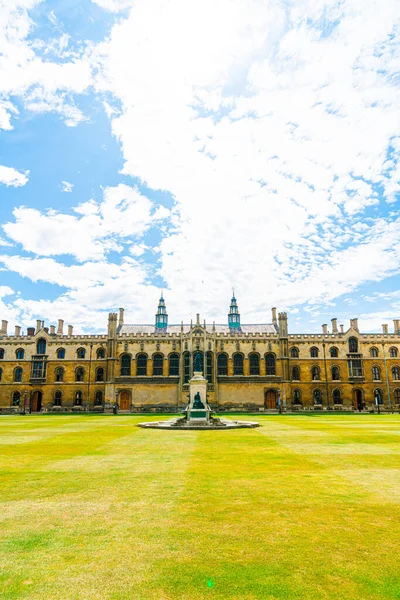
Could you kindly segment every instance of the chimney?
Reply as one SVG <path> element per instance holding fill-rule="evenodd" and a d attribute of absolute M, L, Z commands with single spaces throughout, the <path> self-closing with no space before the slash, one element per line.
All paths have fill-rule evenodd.
<path fill-rule="evenodd" d="M 383 334 L 388 334 L 388 325 L 386 324 L 382 324 L 382 330 Z"/>
<path fill-rule="evenodd" d="M 41 327 L 41 320 L 36 320 L 36 333 L 38 333 L 40 331 Z"/>
<path fill-rule="evenodd" d="M 358 331 L 358 318 L 352 318 L 354 319 L 350 319 L 350 326 L 357 331 Z"/>
<path fill-rule="evenodd" d="M 43 330 L 46 331 L 44 332 L 48 334 L 49 332 L 49 328 L 48 327 L 44 327 Z"/>
<path fill-rule="evenodd" d="M 278 310 L 274 307 L 271 309 L 272 313 L 272 322 L 275 326 L 277 323 L 277 315 L 276 310 Z"/>
<path fill-rule="evenodd" d="M 35 328 L 33 327 L 28 327 L 27 330 L 27 335 L 30 336 L 34 336 L 35 334 Z"/>
<path fill-rule="evenodd" d="M 395 334 L 399 334 L 400 332 L 400 319 L 395 319 L 393 320 L 394 326 L 394 332 Z"/>
<path fill-rule="evenodd" d="M 122 326 L 124 323 L 124 308 L 119 308 L 119 321 L 118 326 Z"/>
<path fill-rule="evenodd" d="M 338 333 L 337 318 L 333 318 L 332 320 L 331 318 L 332 329 L 332 333 Z"/>
<path fill-rule="evenodd" d="M 322 326 L 322 330 L 323 334 L 328 334 L 327 324 L 323 324 Z"/>
<path fill-rule="evenodd" d="M 64 321 L 61 319 L 59 319 L 58 322 L 57 334 L 59 334 L 63 335 L 63 331 Z"/>
<path fill-rule="evenodd" d="M 73 335 L 73 327 L 72 325 L 68 325 L 68 335 L 71 336 Z"/>
<path fill-rule="evenodd" d="M 41 327 L 43 330 L 44 326 L 44 320 L 42 320 L 41 323 Z"/>
<path fill-rule="evenodd" d="M 56 326 L 52 325 L 50 327 L 50 335 L 55 335 L 55 327 Z"/>
<path fill-rule="evenodd" d="M 340 333 L 343 334 L 344 332 L 344 326 L 342 323 L 340 326 Z"/>
<path fill-rule="evenodd" d="M 19 326 L 15 326 L 15 337 L 20 337 L 21 333 L 21 327 Z"/>
<path fill-rule="evenodd" d="M 198 312 L 196 315 L 196 325 L 200 325 L 200 315 Z"/>
<path fill-rule="evenodd" d="M 0 333 L 4 335 L 8 335 L 7 334 L 8 321 L 4 320 L 2 320 L 1 323 L 1 328 Z"/>

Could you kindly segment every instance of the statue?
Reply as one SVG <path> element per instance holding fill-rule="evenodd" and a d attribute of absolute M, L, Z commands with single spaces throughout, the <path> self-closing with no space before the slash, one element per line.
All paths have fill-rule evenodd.
<path fill-rule="evenodd" d="M 202 401 L 200 396 L 200 392 L 197 392 L 194 397 L 193 409 L 205 409 L 205 407 Z"/>
<path fill-rule="evenodd" d="M 194 356 L 194 372 L 198 372 L 203 373 L 203 362 L 202 355 L 197 351 Z"/>

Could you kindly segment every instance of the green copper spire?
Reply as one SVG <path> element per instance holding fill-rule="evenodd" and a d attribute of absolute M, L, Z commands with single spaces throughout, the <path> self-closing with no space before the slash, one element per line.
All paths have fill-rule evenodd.
<path fill-rule="evenodd" d="M 231 329 L 240 329 L 240 314 L 238 308 L 237 301 L 234 294 L 234 289 L 233 291 L 233 295 L 231 300 L 230 309 L 228 315 L 228 324 Z"/>
<path fill-rule="evenodd" d="M 161 297 L 160 298 L 156 315 L 156 320 L 155 324 L 156 330 L 164 330 L 167 328 L 168 324 L 168 314 L 166 313 L 166 309 L 165 302 L 163 297 L 163 293 L 161 293 Z"/>

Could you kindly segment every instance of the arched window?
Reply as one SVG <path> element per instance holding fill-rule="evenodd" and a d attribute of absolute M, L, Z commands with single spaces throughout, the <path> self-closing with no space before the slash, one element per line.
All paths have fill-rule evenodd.
<path fill-rule="evenodd" d="M 332 394 L 333 398 L 333 403 L 336 404 L 342 404 L 342 402 L 341 393 L 339 389 L 334 389 Z"/>
<path fill-rule="evenodd" d="M 318 366 L 313 366 L 311 370 L 312 380 L 320 380 L 320 370 Z"/>
<path fill-rule="evenodd" d="M 396 366 L 392 368 L 392 379 L 395 380 L 399 380 L 400 378 L 400 370 L 398 366 Z"/>
<path fill-rule="evenodd" d="M 337 381 L 340 380 L 340 374 L 339 367 L 335 366 L 334 365 L 331 369 L 332 379 L 333 381 Z"/>
<path fill-rule="evenodd" d="M 234 368 L 234 375 L 243 375 L 243 355 L 238 353 L 233 356 Z"/>
<path fill-rule="evenodd" d="M 395 404 L 400 404 L 400 389 L 398 388 L 397 387 L 394 391 L 394 396 Z"/>
<path fill-rule="evenodd" d="M 357 338 L 353 337 L 350 337 L 348 341 L 349 353 L 357 353 L 358 351 L 358 342 Z"/>
<path fill-rule="evenodd" d="M 62 404 L 62 394 L 61 390 L 57 390 L 54 395 L 54 406 L 61 406 Z"/>
<path fill-rule="evenodd" d="M 217 360 L 218 375 L 220 376 L 224 376 L 228 375 L 228 358 L 226 354 L 222 353 L 218 355 Z"/>
<path fill-rule="evenodd" d="M 74 405 L 77 406 L 82 406 L 83 400 L 83 392 L 79 390 L 79 391 L 76 392 L 74 401 Z"/>
<path fill-rule="evenodd" d="M 378 357 L 378 355 L 379 353 L 377 348 L 375 347 L 371 347 L 370 350 L 370 356 L 374 358 Z"/>
<path fill-rule="evenodd" d="M 64 359 L 65 357 L 65 349 L 63 348 L 59 348 L 57 351 L 57 358 L 60 359 Z"/>
<path fill-rule="evenodd" d="M 292 369 L 292 380 L 299 381 L 300 381 L 300 369 L 298 366 L 294 366 Z"/>
<path fill-rule="evenodd" d="M 374 381 L 380 380 L 380 368 L 377 366 L 373 366 L 372 369 L 372 377 Z"/>
<path fill-rule="evenodd" d="M 310 357 L 315 358 L 317 358 L 319 353 L 319 351 L 317 347 L 314 347 L 310 348 Z"/>
<path fill-rule="evenodd" d="M 206 356 L 206 378 L 208 383 L 212 384 L 213 380 L 213 354 L 211 351 L 207 351 Z"/>
<path fill-rule="evenodd" d="M 101 390 L 97 390 L 95 394 L 95 398 L 94 403 L 95 406 L 98 406 L 103 404 L 103 393 Z"/>
<path fill-rule="evenodd" d="M 179 355 L 175 353 L 174 353 L 169 356 L 169 376 L 179 376 Z"/>
<path fill-rule="evenodd" d="M 313 398 L 314 404 L 322 404 L 322 393 L 320 389 L 316 389 L 314 390 L 313 391 Z"/>
<path fill-rule="evenodd" d="M 105 349 L 103 348 L 99 348 L 97 351 L 97 359 L 104 359 L 105 357 Z"/>
<path fill-rule="evenodd" d="M 4 359 L 4 356 L 5 352 L 3 348 L 0 348 L 0 359 Z"/>
<path fill-rule="evenodd" d="M 249 358 L 250 366 L 250 375 L 260 375 L 260 362 L 259 355 L 255 353 L 251 353 Z"/>
<path fill-rule="evenodd" d="M 276 374 L 276 370 L 275 355 L 270 353 L 265 356 L 266 370 L 266 374 L 267 376 Z"/>
<path fill-rule="evenodd" d="M 188 383 L 190 379 L 191 375 L 191 368 L 190 353 L 185 351 L 183 359 L 184 365 L 184 383 Z"/>
<path fill-rule="evenodd" d="M 139 354 L 137 357 L 137 376 L 146 376 L 147 374 L 147 356 L 144 354 Z"/>
<path fill-rule="evenodd" d="M 14 382 L 22 382 L 22 376 L 23 372 L 22 368 L 19 367 L 14 370 Z"/>
<path fill-rule="evenodd" d="M 329 351 L 331 358 L 337 358 L 338 356 L 338 349 L 335 347 L 331 347 L 329 350 Z"/>
<path fill-rule="evenodd" d="M 23 349 L 18 349 L 16 352 L 16 358 L 17 360 L 21 360 L 25 357 L 24 356 L 25 353 Z"/>
<path fill-rule="evenodd" d="M 1 383 L 3 372 L 3 371 L 0 367 L 0 381 Z"/>
<path fill-rule="evenodd" d="M 46 354 L 46 346 L 47 348 L 46 340 L 42 338 L 38 340 L 37 345 L 37 354 L 43 355 Z"/>
<path fill-rule="evenodd" d="M 21 394 L 19 391 L 15 391 L 12 396 L 12 406 L 19 406 L 20 404 L 21 398 Z"/>
<path fill-rule="evenodd" d="M 299 356 L 299 351 L 297 347 L 292 347 L 290 351 L 290 354 L 292 358 L 298 358 Z"/>
<path fill-rule="evenodd" d="M 154 355 L 153 356 L 153 376 L 162 376 L 163 374 L 163 355 L 161 354 L 156 354 Z"/>
<path fill-rule="evenodd" d="M 299 389 L 295 389 L 293 393 L 293 404 L 296 405 L 300 405 L 302 404 L 301 397 L 301 392 Z"/>
<path fill-rule="evenodd" d="M 78 367 L 76 370 L 76 382 L 83 382 L 84 380 L 84 370 L 82 367 Z"/>
<path fill-rule="evenodd" d="M 104 369 L 100 367 L 96 369 L 96 381 L 99 382 L 104 382 Z"/>
<path fill-rule="evenodd" d="M 375 389 L 374 392 L 374 403 L 379 405 L 383 404 L 383 393 L 381 389 Z"/>
<path fill-rule="evenodd" d="M 392 358 L 396 358 L 398 355 L 398 351 L 396 347 L 391 347 L 389 350 L 389 356 Z M 1 355 L 0 357 L 1 359 Z"/>
<path fill-rule="evenodd" d="M 84 359 L 86 354 L 86 350 L 83 348 L 79 348 L 77 351 L 77 358 L 80 359 Z"/>
<path fill-rule="evenodd" d="M 55 371 L 55 378 L 56 382 L 63 382 L 64 378 L 64 370 L 62 367 L 58 367 Z"/>
<path fill-rule="evenodd" d="M 127 354 L 123 354 L 121 357 L 121 363 L 120 372 L 121 376 L 130 376 L 131 374 L 131 356 Z"/>

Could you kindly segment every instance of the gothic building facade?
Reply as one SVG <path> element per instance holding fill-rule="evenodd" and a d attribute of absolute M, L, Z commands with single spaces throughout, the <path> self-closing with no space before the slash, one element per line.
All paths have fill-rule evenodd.
<path fill-rule="evenodd" d="M 208 401 L 215 410 L 264 411 L 281 409 L 288 410 L 340 409 L 370 410 L 378 405 L 383 408 L 400 408 L 400 320 L 394 320 L 394 330 L 391 334 L 385 324 L 381 333 L 360 333 L 357 319 L 352 319 L 347 329 L 332 318 L 331 330 L 324 324 L 320 334 L 289 334 L 287 314 L 273 308 L 271 322 L 266 324 L 242 324 L 236 298 L 232 298 L 226 325 L 201 323 L 199 316 L 191 324 L 170 325 L 164 299 L 161 295 L 154 325 L 132 325 L 124 323 L 124 310 L 109 315 L 107 335 L 74 335 L 72 325 L 64 334 L 64 322 L 59 320 L 57 328 L 39 321 L 24 334 L 17 325 L 13 335 L 8 335 L 8 323 L 3 320 L 0 332 L 0 410 L 58 411 L 67 410 L 103 410 L 117 403 L 120 411 L 178 411 L 187 404 L 188 383 L 193 373 L 193 356 L 198 350 L 203 358 L 203 371 L 208 383 Z"/>

